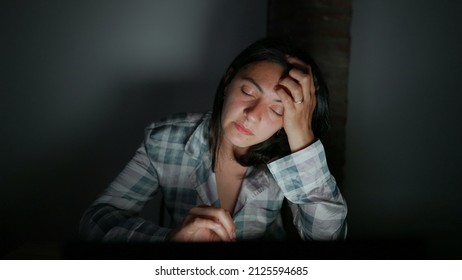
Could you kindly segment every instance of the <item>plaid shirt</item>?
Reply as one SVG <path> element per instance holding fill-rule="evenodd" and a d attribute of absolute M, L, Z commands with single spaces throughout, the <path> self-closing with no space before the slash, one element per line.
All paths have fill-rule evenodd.
<path fill-rule="evenodd" d="M 165 206 L 172 219 L 172 228 L 180 225 L 192 207 L 203 204 L 220 207 L 220 203 L 217 192 L 215 176 L 211 169 L 211 155 L 209 151 L 208 140 L 210 114 L 182 114 L 151 124 L 146 130 L 145 139 L 133 158 L 119 175 L 85 213 L 81 222 L 81 234 L 92 240 L 119 241 L 163 241 L 171 229 L 157 225 L 138 216 L 145 203 L 152 198 L 160 190 L 162 194 Z M 237 239 L 257 239 L 262 238 L 279 239 L 284 238 L 285 234 L 280 213 L 283 200 L 286 196 L 294 218 L 294 224 L 300 236 L 305 240 L 326 240 L 343 239 L 346 235 L 346 204 L 327 166 L 324 149 L 319 140 L 309 147 L 268 164 L 266 170 L 256 170 L 250 166 L 243 181 L 234 211 L 232 215 L 235 225 Z"/>

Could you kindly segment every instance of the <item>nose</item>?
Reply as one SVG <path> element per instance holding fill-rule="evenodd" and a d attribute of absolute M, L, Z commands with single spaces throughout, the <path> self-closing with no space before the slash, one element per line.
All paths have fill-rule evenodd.
<path fill-rule="evenodd" d="M 244 114 L 249 121 L 253 122 L 257 122 L 261 120 L 264 108 L 264 106 L 261 101 L 257 101 L 255 102 L 249 105 L 249 106 L 244 109 Z"/>

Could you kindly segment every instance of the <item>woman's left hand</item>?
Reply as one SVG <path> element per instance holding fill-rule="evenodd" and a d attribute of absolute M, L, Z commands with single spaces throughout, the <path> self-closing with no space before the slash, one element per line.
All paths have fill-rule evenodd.
<path fill-rule="evenodd" d="M 315 138 L 312 128 L 312 116 L 316 106 L 315 86 L 313 76 L 311 71 L 311 67 L 296 57 L 287 56 L 287 61 L 295 66 L 289 72 L 288 76 L 282 79 L 276 88 L 276 92 L 281 99 L 284 107 L 283 127 L 287 135 L 290 147 L 292 152 L 298 151 L 308 146 L 314 142 Z"/>

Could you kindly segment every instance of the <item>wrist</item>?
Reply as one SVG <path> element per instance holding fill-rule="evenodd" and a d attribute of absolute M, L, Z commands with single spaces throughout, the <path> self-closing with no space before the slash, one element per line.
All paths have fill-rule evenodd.
<path fill-rule="evenodd" d="M 288 138 L 291 151 L 293 153 L 297 152 L 309 146 L 314 143 L 317 140 L 312 132 L 304 135 L 301 135 L 297 137 Z"/>

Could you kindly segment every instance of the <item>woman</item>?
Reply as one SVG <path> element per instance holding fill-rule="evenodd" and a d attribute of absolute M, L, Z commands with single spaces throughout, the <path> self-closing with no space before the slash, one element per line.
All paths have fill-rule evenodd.
<path fill-rule="evenodd" d="M 175 115 L 147 127 L 144 141 L 133 158 L 117 178 L 86 212 L 81 223 L 81 233 L 90 240 L 121 241 L 227 241 L 257 239 L 284 239 L 285 233 L 280 213 L 282 202 L 286 197 L 294 218 L 293 222 L 301 238 L 305 240 L 332 240 L 346 238 L 346 204 L 327 166 L 323 146 L 319 139 L 328 127 L 328 110 L 327 89 L 316 65 L 311 59 L 282 41 L 274 39 L 263 39 L 254 43 L 237 56 L 228 68 L 217 89 L 212 113 Z M 138 216 L 144 204 L 158 192 L 162 193 L 165 206 L 172 219 L 172 228 L 163 227 L 145 220 Z"/>

